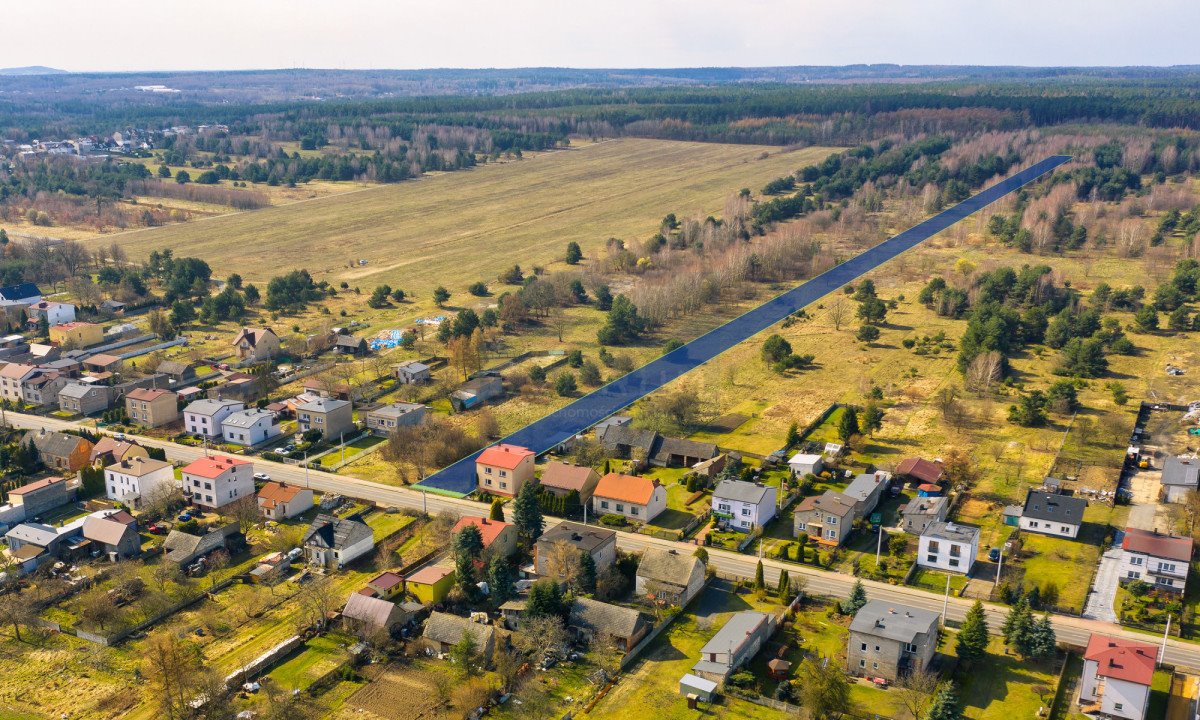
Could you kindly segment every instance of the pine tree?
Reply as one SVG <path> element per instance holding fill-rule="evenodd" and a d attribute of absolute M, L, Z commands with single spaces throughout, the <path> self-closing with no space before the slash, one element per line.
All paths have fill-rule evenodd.
<path fill-rule="evenodd" d="M 1023 656 L 1029 656 L 1033 643 L 1033 637 L 1035 630 L 1035 623 L 1027 601 L 1023 597 L 1012 610 L 1006 618 L 1003 630 L 1008 646 Z"/>
<path fill-rule="evenodd" d="M 981 658 L 986 652 L 988 644 L 988 629 L 984 609 L 981 602 L 977 600 L 968 612 L 959 630 L 956 640 L 956 651 L 959 659 L 965 662 L 970 662 Z"/>
<path fill-rule="evenodd" d="M 765 589 L 764 567 L 763 563 L 760 559 L 757 564 L 754 581 L 754 590 L 761 590 Z"/>
<path fill-rule="evenodd" d="M 1021 653 L 1032 658 L 1044 660 L 1053 657 L 1056 650 L 1056 636 L 1048 612 L 1041 619 L 1031 624 L 1026 650 Z"/>
<path fill-rule="evenodd" d="M 857 412 L 855 408 L 851 406 L 846 406 L 839 421 L 838 428 L 838 432 L 840 439 L 844 442 L 848 441 L 854 435 L 859 433 L 859 429 Z"/>
<path fill-rule="evenodd" d="M 781 603 L 787 603 L 790 592 L 790 576 L 786 569 L 781 569 L 780 576 L 777 586 L 777 594 L 778 598 Z"/>
<path fill-rule="evenodd" d="M 800 437 L 797 424 L 794 421 L 789 427 L 786 437 L 785 442 L 786 447 L 790 448 L 795 446 L 800 442 Z"/>
<path fill-rule="evenodd" d="M 512 517 L 519 536 L 527 547 L 542 534 L 544 527 L 544 521 L 533 483 L 524 483 L 513 503 Z"/>
<path fill-rule="evenodd" d="M 490 508 L 489 519 L 491 520 L 503 522 L 505 520 L 503 507 L 504 503 L 501 499 L 498 498 L 493 500 Z"/>
<path fill-rule="evenodd" d="M 474 563 L 483 550 L 483 543 L 480 531 L 475 525 L 468 525 L 453 535 L 452 542 L 452 553 L 455 561 L 456 583 L 468 597 L 473 598 L 477 592 Z"/>
<path fill-rule="evenodd" d="M 501 554 L 498 553 L 492 557 L 488 567 L 488 577 L 492 602 L 497 606 L 512 598 L 514 589 L 511 569 L 507 561 Z"/>
<path fill-rule="evenodd" d="M 580 571 L 575 583 L 575 590 L 584 593 L 591 593 L 595 591 L 597 578 L 597 571 L 594 559 L 590 552 L 584 551 L 580 553 Z"/>
<path fill-rule="evenodd" d="M 924 720 L 962 720 L 963 716 L 953 689 L 952 683 L 946 682 L 941 685 L 934 697 L 933 701 L 925 715 Z"/>
<path fill-rule="evenodd" d="M 849 596 L 841 603 L 840 607 L 843 614 L 848 615 L 855 615 L 867 602 L 867 597 L 864 585 L 860 579 L 855 582 Z"/>

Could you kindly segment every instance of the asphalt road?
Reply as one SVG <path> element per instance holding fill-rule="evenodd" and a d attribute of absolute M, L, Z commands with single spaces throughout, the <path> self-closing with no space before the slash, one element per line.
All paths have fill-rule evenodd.
<path fill-rule="evenodd" d="M 648 394 L 832 292 L 842 287 L 952 225 L 1070 160 L 1071 156 L 1052 156 L 1022 170 L 956 205 L 755 308 L 669 353 L 627 374 L 499 441 L 529 448 L 540 454 L 553 448 Z M 478 452 L 464 458 L 423 480 L 424 485 L 466 494 L 475 489 L 475 462 Z"/>
<path fill-rule="evenodd" d="M 255 471 L 268 473 L 273 479 L 389 506 L 421 509 L 430 513 L 448 512 L 462 516 L 486 516 L 489 506 L 468 500 L 429 494 L 411 488 L 391 486 L 322 472 L 312 471 L 255 458 Z M 946 614 L 951 621 L 960 621 L 974 602 L 956 597 L 948 598 L 919 589 L 863 580 L 870 598 L 893 601 Z M 831 598 L 845 598 L 856 580 L 851 576 L 764 558 L 765 577 L 773 583 L 785 566 L 791 574 L 793 588 L 801 581 L 808 593 Z M 1082 647 L 1093 632 L 1158 644 L 1162 638 L 1123 629 L 1112 623 L 1055 614 L 1052 618 L 1059 641 Z M 749 579 L 755 575 L 758 558 L 709 547 L 709 566 L 721 575 Z M 617 547 L 627 552 L 640 552 L 652 546 L 692 553 L 695 546 L 619 531 Z M 1167 644 L 1163 662 L 1185 668 L 1200 670 L 1200 645 L 1170 639 Z M 75 423 L 58 419 L 8 412 L 7 423 L 19 428 L 60 430 L 78 427 Z M 171 460 L 189 462 L 204 454 L 203 449 L 137 436 L 138 443 L 164 449 Z M 1002 606 L 985 603 L 990 629 L 997 631 L 1008 609 Z M 547 526 L 557 524 L 557 519 L 547 518 Z"/>

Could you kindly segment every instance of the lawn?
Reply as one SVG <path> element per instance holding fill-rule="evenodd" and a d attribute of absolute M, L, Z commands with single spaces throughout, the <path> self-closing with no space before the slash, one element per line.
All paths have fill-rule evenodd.
<path fill-rule="evenodd" d="M 1031 533 L 1023 533 L 1023 539 L 1021 567 L 1024 571 L 1023 582 L 1026 589 L 1038 587 L 1044 597 L 1046 587 L 1051 584 L 1055 585 L 1059 594 L 1058 607 L 1077 613 L 1082 611 L 1088 590 L 1091 575 L 1098 562 L 1101 552 L 1098 546 L 1075 540 L 1057 538 Z"/>
<path fill-rule="evenodd" d="M 988 653 L 968 671 L 959 673 L 957 691 L 965 716 L 973 720 L 1009 720 L 1013 718 L 1035 718 L 1040 707 L 1049 709 L 1053 699 L 1061 660 L 1045 663 L 1035 663 L 1024 661 L 1015 656 L 1008 654 L 1002 638 L 992 637 Z M 953 655 L 954 650 L 953 636 L 942 643 L 941 653 Z"/>
<path fill-rule="evenodd" d="M 909 585 L 940 594 L 944 594 L 946 590 L 946 578 L 950 577 L 950 593 L 956 597 L 967 583 L 967 577 L 963 574 L 942 572 L 919 567 L 914 573 L 910 581 Z"/>
<path fill-rule="evenodd" d="M 325 467 L 331 467 L 340 463 L 344 460 L 351 460 L 357 455 L 386 442 L 386 438 L 373 435 L 360 438 L 346 444 L 344 448 L 337 448 L 323 455 L 319 459 L 320 464 Z"/>
<path fill-rule="evenodd" d="M 414 516 L 402 513 L 389 513 L 377 510 L 365 516 L 364 521 L 372 528 L 375 540 L 377 543 L 398 532 L 411 524 L 416 520 Z"/>
<path fill-rule="evenodd" d="M 286 690 L 303 690 L 342 664 L 349 658 L 348 647 L 356 642 L 355 638 L 341 633 L 331 632 L 307 641 L 302 649 L 271 671 L 268 675 L 271 680 Z"/>

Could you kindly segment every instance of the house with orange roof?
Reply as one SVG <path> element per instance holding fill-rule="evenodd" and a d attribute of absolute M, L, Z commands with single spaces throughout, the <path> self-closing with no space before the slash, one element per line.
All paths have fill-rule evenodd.
<path fill-rule="evenodd" d="M 641 522 L 649 522 L 666 509 L 667 498 L 666 489 L 655 479 L 609 472 L 599 480 L 593 493 L 592 502 L 593 510 L 597 516 L 612 514 L 621 515 L 630 520 Z"/>
<path fill-rule="evenodd" d="M 514 445 L 499 444 L 486 448 L 476 459 L 477 486 L 479 491 L 495 495 L 516 496 L 524 483 L 534 480 L 534 471 L 535 453 L 526 448 Z"/>
<path fill-rule="evenodd" d="M 100 344 L 105 340 L 102 326 L 93 323 L 81 322 L 66 322 L 49 328 L 49 335 L 50 341 L 64 348 L 84 348 Z"/>
<path fill-rule="evenodd" d="M 1152 644 L 1094 634 L 1090 637 L 1084 657 L 1084 664 L 1078 697 L 1081 711 L 1088 715 L 1135 720 L 1142 720 L 1146 717 L 1157 656 L 1157 648 Z"/>
<path fill-rule="evenodd" d="M 253 465 L 251 461 L 222 455 L 215 455 L 197 459 L 182 469 L 183 489 L 184 494 L 193 504 L 214 510 L 254 494 Z"/>
<path fill-rule="evenodd" d="M 38 373 L 39 369 L 33 365 L 18 363 L 6 363 L 0 370 L 0 398 L 10 401 L 18 405 L 23 402 L 23 382 Z"/>
<path fill-rule="evenodd" d="M 454 527 L 451 534 L 456 534 L 463 529 L 469 526 L 475 526 L 479 531 L 483 542 L 484 552 L 490 551 L 499 554 L 503 557 L 510 557 L 517 550 L 517 532 L 515 526 L 506 522 L 477 517 L 461 517 Z"/>
<path fill-rule="evenodd" d="M 131 421 L 136 424 L 148 427 L 159 427 L 179 421 L 180 417 L 177 396 L 173 391 L 151 388 L 138 388 L 128 392 L 125 397 L 126 403 L 126 411 Z"/>
<path fill-rule="evenodd" d="M 314 506 L 313 490 L 279 482 L 267 482 L 256 494 L 258 506 L 263 516 L 269 519 L 278 521 L 296 517 Z"/>

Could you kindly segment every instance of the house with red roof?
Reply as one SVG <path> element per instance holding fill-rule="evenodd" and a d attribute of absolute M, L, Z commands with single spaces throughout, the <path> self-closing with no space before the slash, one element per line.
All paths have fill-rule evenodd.
<path fill-rule="evenodd" d="M 254 496 L 253 464 L 249 460 L 222 455 L 214 455 L 197 459 L 182 469 L 183 494 L 195 505 L 215 510 L 241 499 Z"/>
<path fill-rule="evenodd" d="M 536 454 L 532 451 L 518 445 L 498 444 L 486 448 L 478 457 L 476 461 L 477 487 L 480 492 L 511 497 L 516 495 L 525 483 L 534 480 L 534 465 Z"/>
<path fill-rule="evenodd" d="M 473 526 L 478 529 L 482 538 L 485 552 L 489 550 L 504 557 L 510 557 L 517 549 L 517 532 L 515 526 L 506 522 L 477 517 L 461 517 L 454 527 L 451 534 L 456 534 L 467 526 Z"/>
<path fill-rule="evenodd" d="M 1184 593 L 1193 550 L 1193 542 L 1191 538 L 1132 528 L 1126 529 L 1123 539 L 1119 570 L 1120 581 L 1124 583 L 1140 580 L 1148 583 L 1156 589 Z"/>
<path fill-rule="evenodd" d="M 1082 713 L 1112 718 L 1123 718 L 1127 720 L 1142 720 L 1146 717 L 1152 680 L 1156 664 L 1157 650 L 1153 644 L 1092 634 L 1084 656 L 1084 666 L 1080 685 L 1079 702 Z"/>
<path fill-rule="evenodd" d="M 314 506 L 314 497 L 311 489 L 280 482 L 267 482 L 256 494 L 258 506 L 264 517 L 277 521 L 293 518 L 305 512 Z"/>
<path fill-rule="evenodd" d="M 593 510 L 597 516 L 609 514 L 621 515 L 630 520 L 641 522 L 649 522 L 666 509 L 666 490 L 656 479 L 613 473 L 609 473 L 601 478 L 595 489 L 592 499 Z"/>
<path fill-rule="evenodd" d="M 903 459 L 896 467 L 896 475 L 907 478 L 912 482 L 920 484 L 936 484 L 940 482 L 944 472 L 941 464 L 916 457 Z"/>

